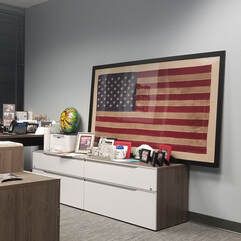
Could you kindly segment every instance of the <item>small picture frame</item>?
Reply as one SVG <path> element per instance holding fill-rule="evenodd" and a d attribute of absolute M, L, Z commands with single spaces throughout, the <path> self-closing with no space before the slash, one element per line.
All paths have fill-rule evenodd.
<path fill-rule="evenodd" d="M 94 143 L 94 139 L 95 135 L 93 133 L 83 132 L 79 132 L 77 136 L 77 139 L 75 151 L 77 153 L 86 153 L 90 152 L 92 148 Z"/>
<path fill-rule="evenodd" d="M 140 152 L 140 161 L 142 161 L 148 163 L 150 161 L 151 157 L 151 150 L 145 149 L 141 149 Z"/>
<path fill-rule="evenodd" d="M 109 145 L 114 145 L 115 141 L 115 139 L 113 138 L 100 137 L 98 145 L 99 146 L 104 145 L 102 144 Z"/>
<path fill-rule="evenodd" d="M 168 161 L 170 161 L 172 149 L 172 146 L 171 145 L 161 144 L 159 147 L 159 152 L 163 152 L 162 153 L 164 152 L 165 154 L 164 158 Z"/>
<path fill-rule="evenodd" d="M 5 127 L 9 127 L 12 121 L 15 120 L 15 104 L 3 104 L 3 124 Z"/>
<path fill-rule="evenodd" d="M 112 160 L 114 158 L 115 152 L 115 146 L 110 144 L 101 144 L 99 148 L 99 153 L 98 153 L 100 157 L 101 157 Z"/>
<path fill-rule="evenodd" d="M 152 166 L 156 167 L 154 166 L 157 166 L 155 165 L 162 166 L 164 162 L 164 157 L 165 153 L 160 151 L 160 150 L 158 151 L 154 151 L 152 157 Z"/>

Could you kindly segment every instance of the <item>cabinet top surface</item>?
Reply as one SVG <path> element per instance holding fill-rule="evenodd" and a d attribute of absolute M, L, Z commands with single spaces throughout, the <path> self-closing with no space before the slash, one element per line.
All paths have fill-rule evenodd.
<path fill-rule="evenodd" d="M 41 153 L 47 155 L 58 156 L 64 158 L 69 158 L 83 160 L 95 162 L 110 164 L 115 165 L 134 167 L 141 167 L 151 169 L 167 168 L 172 167 L 182 166 L 185 164 L 172 164 L 169 166 L 164 166 L 166 165 L 159 167 L 154 167 L 150 164 L 139 161 L 131 162 L 126 161 L 120 162 L 115 161 L 102 158 L 101 157 L 91 156 L 84 154 L 78 154 L 74 155 L 67 153 L 58 154 L 56 153 L 43 152 L 42 150 L 39 150 L 34 152 Z"/>
<path fill-rule="evenodd" d="M 46 181 L 57 180 L 57 179 L 44 176 L 30 173 L 31 172 L 27 172 L 23 171 L 25 172 L 19 172 L 13 173 L 17 176 L 22 178 L 22 180 L 12 181 L 3 182 L 2 184 L 0 181 L 0 190 L 2 189 L 19 186 L 23 185 L 30 184 L 38 182 L 42 182 Z"/>

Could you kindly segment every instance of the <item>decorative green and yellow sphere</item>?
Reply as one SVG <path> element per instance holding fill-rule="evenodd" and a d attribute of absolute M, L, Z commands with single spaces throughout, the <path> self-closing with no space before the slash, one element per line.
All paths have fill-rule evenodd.
<path fill-rule="evenodd" d="M 80 116 L 78 112 L 75 108 L 71 107 L 67 108 L 61 113 L 60 119 L 60 123 L 61 129 L 65 134 L 72 134 L 77 132 L 79 127 L 80 121 Z"/>

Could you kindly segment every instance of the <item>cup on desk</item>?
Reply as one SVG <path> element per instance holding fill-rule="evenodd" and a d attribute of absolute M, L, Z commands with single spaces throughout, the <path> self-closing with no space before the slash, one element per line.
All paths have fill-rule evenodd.
<path fill-rule="evenodd" d="M 118 159 L 124 159 L 126 156 L 126 151 L 127 151 L 125 147 L 122 145 L 117 145 L 115 149 L 115 158 Z"/>

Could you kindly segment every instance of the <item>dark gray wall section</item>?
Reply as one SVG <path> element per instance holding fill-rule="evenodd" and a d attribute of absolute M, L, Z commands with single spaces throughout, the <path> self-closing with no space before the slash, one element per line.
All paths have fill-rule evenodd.
<path fill-rule="evenodd" d="M 75 106 L 79 111 L 83 120 L 83 129 L 87 130 L 92 65 L 96 65 L 143 59 L 220 50 L 227 50 L 224 102 L 223 131 L 222 139 L 221 168 L 215 171 L 199 167 L 192 168 L 190 175 L 190 211 L 204 214 L 238 222 L 241 222 L 241 174 L 240 150 L 241 136 L 241 115 L 238 107 L 240 102 L 241 50 L 240 46 L 241 40 L 241 0 L 235 0 L 205 0 L 201 1 L 185 0 L 100 0 L 50 0 L 50 1 L 27 10 L 26 17 L 26 63 L 25 96 L 26 109 L 31 109 L 35 112 L 45 113 L 51 118 L 58 118 L 61 111 L 67 106 Z"/>
<path fill-rule="evenodd" d="M 0 4 L 0 120 L 2 117 L 2 104 L 9 103 L 16 104 L 16 110 L 22 110 L 23 106 L 23 98 L 24 65 L 24 11 L 20 9 L 16 8 L 12 8 L 8 6 Z"/>

